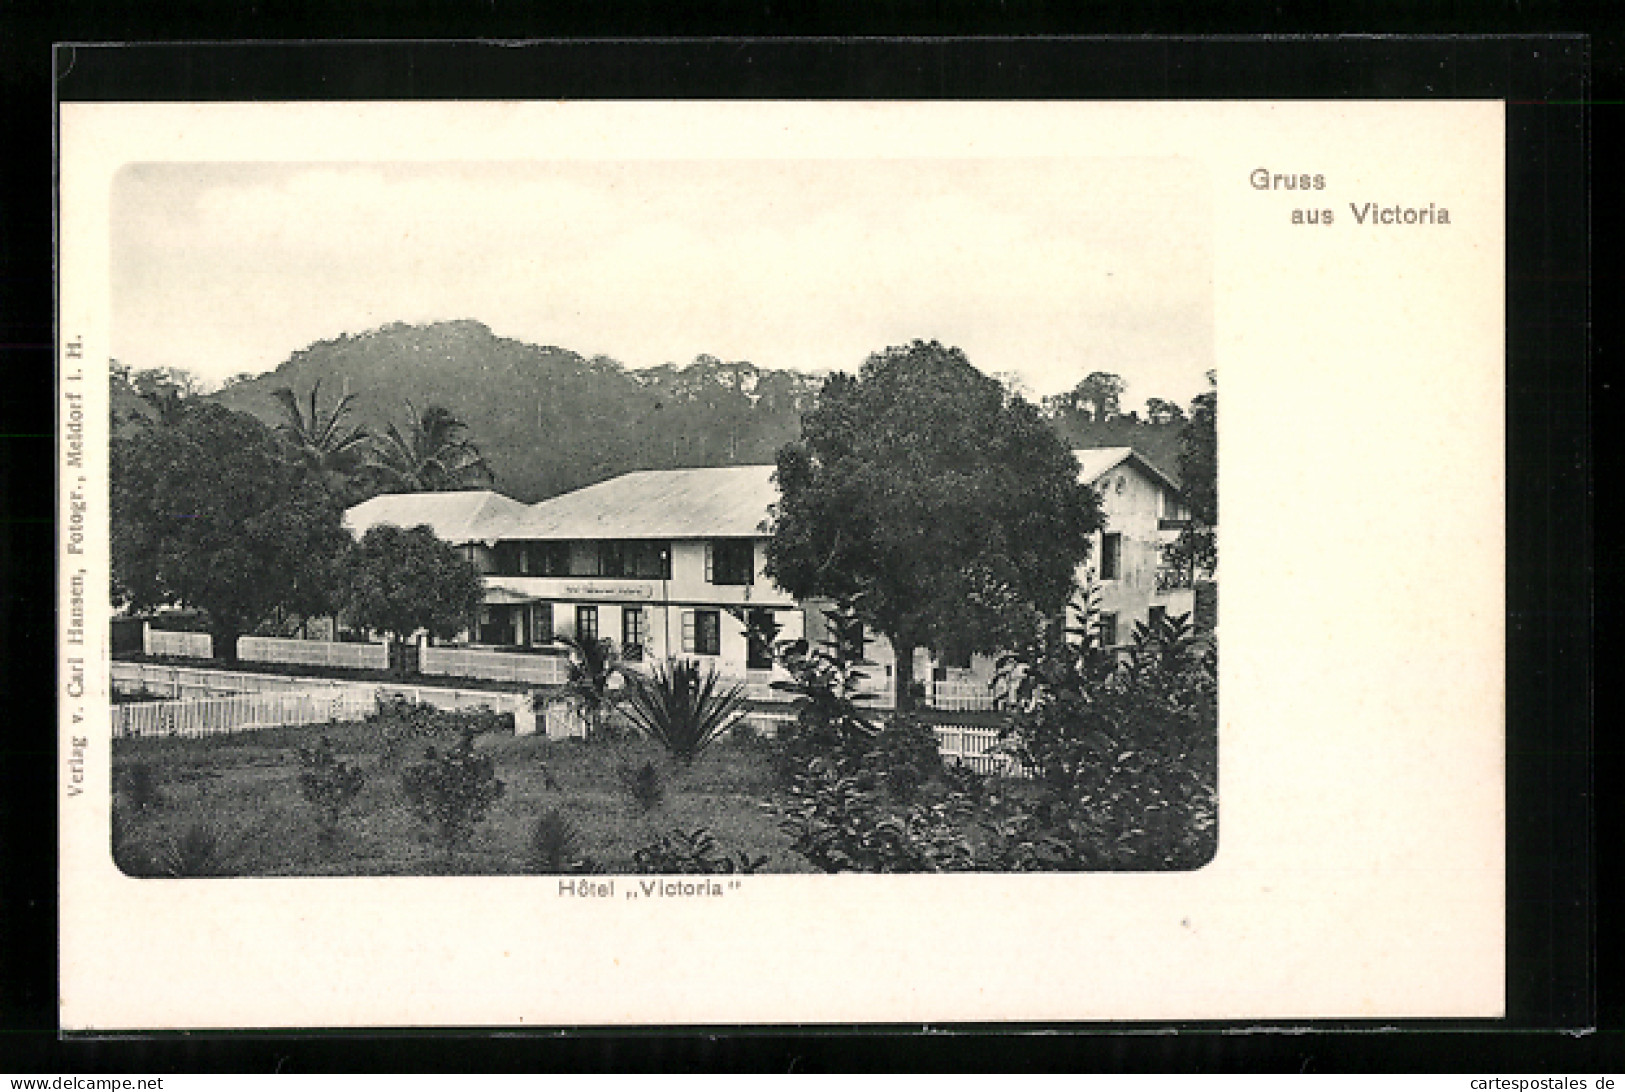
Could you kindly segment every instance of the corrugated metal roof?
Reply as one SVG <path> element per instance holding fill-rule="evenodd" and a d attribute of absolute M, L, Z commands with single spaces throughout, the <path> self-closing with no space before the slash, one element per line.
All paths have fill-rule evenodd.
<path fill-rule="evenodd" d="M 1153 464 L 1129 446 L 1074 449 L 1073 454 L 1081 466 L 1080 480 L 1091 485 L 1107 472 L 1126 461 L 1131 459 L 1151 476 L 1176 492 L 1181 488 L 1174 477 Z"/>
<path fill-rule="evenodd" d="M 406 528 L 428 524 L 442 540 L 455 544 L 490 539 L 489 529 L 508 517 L 520 514 L 527 510 L 523 503 L 489 490 L 436 492 L 380 495 L 346 510 L 343 524 L 358 538 L 373 526 L 390 524 Z"/>
<path fill-rule="evenodd" d="M 603 539 L 741 537 L 763 534 L 770 507 L 779 498 L 771 464 L 750 466 L 634 472 L 533 505 L 527 511 L 502 521 L 495 529 L 502 539 Z"/>

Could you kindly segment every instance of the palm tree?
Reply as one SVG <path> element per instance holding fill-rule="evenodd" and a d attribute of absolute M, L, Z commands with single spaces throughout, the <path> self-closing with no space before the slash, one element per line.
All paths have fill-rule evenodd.
<path fill-rule="evenodd" d="M 495 476 L 475 443 L 466 436 L 468 425 L 443 406 L 430 406 L 420 413 L 407 400 L 408 422 L 404 431 L 392 423 L 374 441 L 369 466 L 383 478 L 390 487 L 408 492 L 453 491 L 491 484 Z"/>
<path fill-rule="evenodd" d="M 285 386 L 270 392 L 282 408 L 284 419 L 277 431 L 290 441 L 301 457 L 311 468 L 327 475 L 349 475 L 356 470 L 366 452 L 368 433 L 363 426 L 350 427 L 345 423 L 356 395 L 346 394 L 325 414 L 319 408 L 320 378 L 310 388 L 308 413 L 303 410 L 295 393 Z"/>
<path fill-rule="evenodd" d="M 602 735 L 605 717 L 614 703 L 613 693 L 619 681 L 624 681 L 621 662 L 612 642 L 606 639 L 581 637 L 564 633 L 557 640 L 568 650 L 570 662 L 564 693 L 577 708 L 587 725 L 589 738 L 598 738 Z M 532 698 L 539 709 L 546 704 L 546 695 L 539 692 Z"/>

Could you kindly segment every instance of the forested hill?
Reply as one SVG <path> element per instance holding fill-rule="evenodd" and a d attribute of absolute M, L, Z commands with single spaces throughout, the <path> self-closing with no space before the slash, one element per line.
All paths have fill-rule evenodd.
<path fill-rule="evenodd" d="M 702 357 L 687 365 L 633 371 L 606 357 L 586 358 L 562 348 L 537 346 L 497 336 L 475 320 L 420 325 L 393 324 L 365 334 L 319 342 L 298 352 L 271 373 L 239 381 L 208 397 L 274 424 L 284 419 L 271 391 L 290 387 L 303 401 L 319 379 L 324 411 L 346 392 L 354 394 L 354 420 L 372 430 L 407 420 L 407 400 L 420 410 L 430 405 L 444 405 L 463 420 L 495 472 L 497 489 L 529 503 L 634 470 L 771 463 L 779 447 L 800 435 L 800 416 L 821 386 L 821 377 Z"/>
<path fill-rule="evenodd" d="M 237 380 L 207 397 L 276 425 L 285 418 L 271 391 L 287 386 L 305 404 L 312 387 L 320 380 L 320 409 L 327 413 L 346 392 L 354 394 L 353 421 L 376 433 L 390 423 L 405 426 L 408 400 L 420 411 L 431 405 L 444 406 L 461 418 L 496 474 L 496 488 L 519 500 L 534 502 L 635 470 L 770 463 L 781 446 L 799 436 L 801 413 L 812 405 L 823 379 L 818 376 L 701 356 L 686 365 L 633 370 L 608 357 L 585 358 L 575 352 L 498 337 L 480 322 L 466 320 L 418 326 L 395 323 L 367 333 L 319 342 L 295 353 L 272 373 Z M 1045 412 L 1068 446 L 1131 446 L 1176 478 L 1179 472 L 1180 422 L 1154 423 L 1112 408 L 1103 421 L 1077 407 L 1075 398 L 1045 399 Z M 1091 398 L 1089 383 L 1102 378 L 1122 386 L 1117 377 L 1094 375 L 1078 391 Z M 141 401 L 127 392 L 139 413 Z"/>

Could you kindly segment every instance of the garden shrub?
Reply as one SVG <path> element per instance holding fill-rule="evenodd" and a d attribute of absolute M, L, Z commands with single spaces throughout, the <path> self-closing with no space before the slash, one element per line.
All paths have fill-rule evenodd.
<path fill-rule="evenodd" d="M 660 836 L 657 840 L 635 851 L 633 860 L 636 872 L 648 874 L 753 874 L 761 870 L 770 859 L 765 855 L 754 858 L 742 851 L 733 857 L 719 851 L 711 833 L 702 827 L 690 832 L 676 829 Z"/>
<path fill-rule="evenodd" d="M 990 824 L 995 867 L 1022 869 L 1063 868 L 1194 868 L 1209 860 L 1216 847 L 1216 658 L 1196 641 L 1184 615 L 1136 627 L 1133 646 L 1124 660 L 1086 640 L 1081 644 L 1053 643 L 1022 661 L 1014 713 L 1001 747 L 1033 774 L 1038 790 L 1037 800 L 1011 802 L 1012 810 Z"/>
<path fill-rule="evenodd" d="M 979 806 L 988 800 L 992 779 L 990 775 L 980 773 L 957 757 L 942 763 L 937 775 L 948 794 L 957 794 L 974 806 Z"/>
<path fill-rule="evenodd" d="M 143 761 L 132 761 L 123 767 L 119 777 L 117 787 L 130 808 L 139 812 L 158 807 L 164 799 L 160 781 L 151 765 Z"/>
<path fill-rule="evenodd" d="M 111 809 L 111 853 L 115 864 L 125 875 L 133 877 L 151 877 L 161 874 L 147 849 L 136 836 L 125 805 L 115 800 Z"/>
<path fill-rule="evenodd" d="M 456 744 L 440 753 L 431 745 L 426 748 L 424 760 L 408 768 L 402 775 L 403 792 L 410 806 L 448 852 L 466 843 L 474 827 L 485 818 L 493 804 L 503 795 L 505 785 L 494 776 L 494 762 L 490 757 L 477 755 L 473 751 L 474 729 L 465 725 Z"/>
<path fill-rule="evenodd" d="M 298 748 L 298 760 L 301 767 L 298 780 L 302 797 L 318 811 L 318 839 L 325 844 L 335 839 L 344 812 L 354 801 L 364 786 L 365 778 L 358 766 L 338 760 L 331 739 L 324 734 L 314 748 Z"/>
<path fill-rule="evenodd" d="M 382 765 L 393 767 L 418 744 L 454 739 L 465 730 L 478 734 L 492 733 L 512 735 L 515 730 L 512 713 L 499 713 L 485 705 L 471 710 L 444 710 L 397 694 L 380 697 L 377 710 L 366 717 L 364 722 L 373 739 Z"/>
<path fill-rule="evenodd" d="M 617 776 L 622 787 L 644 812 L 654 811 L 663 801 L 666 789 L 665 779 L 659 766 L 653 761 L 632 762 L 622 759 L 617 766 Z"/>
<path fill-rule="evenodd" d="M 893 800 L 905 803 L 913 801 L 924 784 L 941 772 L 943 766 L 937 735 L 927 723 L 899 714 L 869 742 L 862 756 L 863 763 L 877 775 Z"/>
<path fill-rule="evenodd" d="M 575 824 L 557 808 L 551 808 L 537 816 L 532 826 L 528 850 L 528 862 L 533 873 L 549 874 L 588 873 L 595 871 L 595 864 L 582 853 L 580 832 Z"/>
<path fill-rule="evenodd" d="M 777 783 L 786 788 L 808 771 L 813 760 L 821 758 L 850 760 L 865 753 L 880 729 L 857 702 L 858 688 L 866 677 L 844 644 L 833 639 L 819 649 L 803 639 L 782 644 L 777 651 L 778 662 L 791 677 L 789 681 L 774 681 L 773 689 L 792 694 L 791 707 L 795 714 L 795 721 L 781 729 L 772 744 L 772 765 Z M 844 632 L 853 625 L 848 612 L 838 608 L 825 612 L 831 619 L 831 632 Z"/>
<path fill-rule="evenodd" d="M 824 758 L 816 758 L 792 784 L 779 828 L 792 839 L 792 849 L 825 872 L 859 871 L 888 873 L 969 871 L 976 867 L 975 849 L 961 831 L 969 803 L 956 796 L 932 805 L 917 804 L 898 813 L 886 810 L 877 791 L 861 777 Z"/>
<path fill-rule="evenodd" d="M 655 666 L 649 674 L 629 673 L 623 711 L 645 737 L 660 744 L 677 761 L 687 766 L 740 717 L 746 707 L 744 686 L 724 683 L 714 667 L 708 667 L 702 672 L 698 661 L 680 660 Z"/>
<path fill-rule="evenodd" d="M 156 862 L 158 874 L 172 878 L 200 878 L 230 875 L 229 853 L 225 837 L 216 825 L 208 821 L 197 821 L 190 824 L 179 834 L 169 840 Z"/>

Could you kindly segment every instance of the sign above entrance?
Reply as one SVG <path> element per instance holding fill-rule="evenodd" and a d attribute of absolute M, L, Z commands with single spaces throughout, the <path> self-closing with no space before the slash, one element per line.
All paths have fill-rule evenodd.
<path fill-rule="evenodd" d="M 556 594 L 566 598 L 623 600 L 653 600 L 656 592 L 652 586 L 633 582 L 592 581 L 588 582 L 566 582 L 556 587 Z"/>

